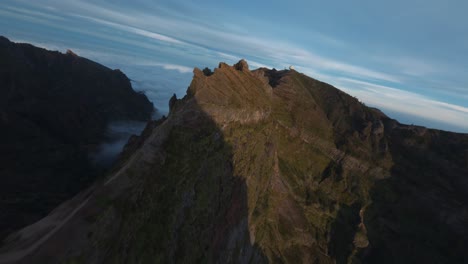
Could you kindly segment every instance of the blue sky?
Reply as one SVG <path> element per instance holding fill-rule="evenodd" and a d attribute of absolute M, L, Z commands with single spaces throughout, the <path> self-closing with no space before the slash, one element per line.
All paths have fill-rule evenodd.
<path fill-rule="evenodd" d="M 50 49 L 64 51 L 69 48 L 82 56 L 90 58 L 113 68 L 121 68 L 134 82 L 134 87 L 145 91 L 163 113 L 167 110 L 167 100 L 174 93 L 183 96 L 192 76 L 192 67 L 216 67 L 221 60 L 232 64 L 242 58 L 247 59 L 252 68 L 265 66 L 281 69 L 293 64 L 297 70 L 317 79 L 330 83 L 361 100 L 368 105 L 377 107 L 400 121 L 442 129 L 468 133 L 468 18 L 465 13 L 468 8 L 467 1 L 326 1 L 159 1 L 137 0 L 131 1 L 73 0 L 3 0 L 0 6 L 0 33 L 14 41 L 27 42 Z"/>

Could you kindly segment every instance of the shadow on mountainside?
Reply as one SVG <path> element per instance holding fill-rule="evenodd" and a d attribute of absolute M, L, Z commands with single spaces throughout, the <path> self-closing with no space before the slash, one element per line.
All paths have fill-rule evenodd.
<path fill-rule="evenodd" d="M 110 122 L 120 120 L 132 120 L 145 121 L 150 120 L 154 105 L 144 95 L 133 90 L 129 79 L 120 71 L 111 69 L 70 52 L 65 54 L 55 51 L 50 51 L 27 44 L 14 43 L 0 36 L 0 218 L 0 240 L 16 230 L 39 220 L 54 208 L 90 185 L 104 170 L 100 165 L 92 164 L 89 159 L 89 155 L 106 137 L 106 129 Z"/>
<path fill-rule="evenodd" d="M 220 263 L 235 262 L 241 263 L 252 262 L 256 263 L 265 259 L 258 247 L 251 244 L 248 226 L 247 190 L 245 179 L 240 175 L 233 175 L 232 147 L 225 140 L 222 132 L 211 118 L 201 110 L 194 99 L 190 103 L 185 102 L 182 108 L 178 110 L 178 102 L 171 110 L 171 114 L 183 119 L 172 128 L 164 146 L 165 154 L 164 165 L 152 169 L 145 186 L 149 188 L 141 193 L 152 194 L 145 203 L 159 203 L 158 210 L 149 210 L 151 214 L 138 232 L 146 237 L 148 233 L 154 234 L 152 242 L 164 242 L 150 249 L 163 254 L 156 254 L 170 262 L 180 263 L 193 262 L 216 262 Z M 146 245 L 150 241 L 146 241 L 141 245 Z M 141 249 L 145 252 L 145 246 Z"/>
<path fill-rule="evenodd" d="M 468 169 L 467 162 L 468 136 L 464 135 L 410 126 L 402 125 L 391 132 L 390 137 L 392 143 L 389 150 L 394 163 L 390 178 L 377 181 L 371 193 L 372 205 L 366 210 L 365 222 L 371 247 L 361 253 L 364 263 L 466 263 L 468 259 L 468 232 L 466 225 L 468 218 Z"/>
<path fill-rule="evenodd" d="M 370 168 L 358 173 L 338 167 L 332 174 L 328 167 L 323 171 L 321 185 L 332 179 L 338 183 L 346 180 L 346 193 L 359 196 L 354 202 L 340 205 L 333 222 L 330 226 L 330 232 L 327 255 L 335 257 L 337 263 L 464 263 L 468 261 L 468 232 L 466 225 L 468 218 L 468 135 L 447 132 L 399 124 L 378 111 L 366 107 L 348 95 L 328 85 L 308 79 L 304 82 L 315 94 L 327 114 L 327 118 L 333 123 L 337 148 L 360 159 L 364 167 L 370 164 Z"/>
<path fill-rule="evenodd" d="M 225 141 L 223 133 L 216 124 L 198 105 L 195 98 L 187 96 L 181 100 L 172 100 L 171 112 L 167 118 L 150 124 L 143 134 L 147 141 L 132 139 L 139 148 L 125 147 L 136 159 L 129 158 L 128 166 L 120 163 L 122 175 L 107 181 L 109 184 L 100 183 L 95 189 L 84 207 L 78 211 L 74 217 L 33 253 L 15 263 L 74 263 L 73 261 L 80 263 L 261 263 L 268 262 L 260 248 L 252 242 L 249 225 L 247 186 L 243 175 L 235 175 L 233 171 L 232 146 Z"/>
<path fill-rule="evenodd" d="M 166 138 L 157 152 L 159 161 L 152 162 L 147 171 L 143 174 L 136 170 L 129 172 L 143 180 L 131 192 L 115 200 L 114 206 L 121 217 L 120 224 L 113 229 L 118 231 L 106 242 L 110 245 L 104 262 L 113 263 L 206 263 L 257 263 L 267 261 L 259 248 L 251 243 L 248 226 L 247 190 L 245 179 L 240 175 L 233 175 L 232 147 L 225 140 L 222 132 L 215 123 L 197 104 L 195 99 L 187 96 L 181 100 L 171 100 L 171 111 L 167 120 L 155 129 L 165 129 Z"/>

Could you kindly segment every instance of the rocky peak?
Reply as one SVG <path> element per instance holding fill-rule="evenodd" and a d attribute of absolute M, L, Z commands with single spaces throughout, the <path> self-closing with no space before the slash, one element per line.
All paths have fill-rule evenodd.
<path fill-rule="evenodd" d="M 243 59 L 240 60 L 240 61 L 233 66 L 236 70 L 248 72 L 249 71 L 249 67 L 247 61 Z"/>
<path fill-rule="evenodd" d="M 80 57 L 70 49 L 67 49 L 66 54 L 67 55 L 69 55 L 75 57 Z"/>

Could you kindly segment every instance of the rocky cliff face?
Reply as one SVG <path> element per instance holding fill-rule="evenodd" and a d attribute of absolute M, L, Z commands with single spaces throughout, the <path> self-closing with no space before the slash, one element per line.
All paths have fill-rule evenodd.
<path fill-rule="evenodd" d="M 0 253 L 5 263 L 57 263 L 65 261 L 72 263 L 190 263 L 197 262 L 220 263 L 441 263 L 446 262 L 461 263 L 467 260 L 468 184 L 468 136 L 418 127 L 402 125 L 335 88 L 294 71 L 280 71 L 264 69 L 250 71 L 245 60 L 231 67 L 223 63 L 212 72 L 195 69 L 193 80 L 184 99 L 172 98 L 168 118 L 150 124 L 141 138 L 132 140 L 134 144 L 127 146 L 126 157 L 109 177 L 60 207 L 42 221 L 9 237 Z"/>
<path fill-rule="evenodd" d="M 0 239 L 15 229 L 34 222 L 43 217 L 53 208 L 90 184 L 95 178 L 97 171 L 88 160 L 88 153 L 104 139 L 107 125 L 111 120 L 149 120 L 154 107 L 143 94 L 136 93 L 131 87 L 129 79 L 120 71 L 112 70 L 89 60 L 80 57 L 70 51 L 65 54 L 45 50 L 26 44 L 16 44 L 0 36 L 0 207 Z"/>

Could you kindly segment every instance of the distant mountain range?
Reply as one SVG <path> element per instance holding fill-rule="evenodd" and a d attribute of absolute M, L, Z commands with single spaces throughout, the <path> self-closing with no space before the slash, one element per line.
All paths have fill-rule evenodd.
<path fill-rule="evenodd" d="M 332 86 L 306 76 L 294 70 L 259 69 L 251 71 L 244 60 L 232 66 L 222 63 L 214 71 L 195 68 L 193 79 L 184 98 L 171 97 L 169 116 L 150 122 L 139 137 L 132 137 L 112 171 L 70 200 L 62 204 L 43 220 L 9 236 L 0 250 L 0 263 L 339 263 L 463 263 L 468 261 L 468 135 L 403 125 Z"/>

